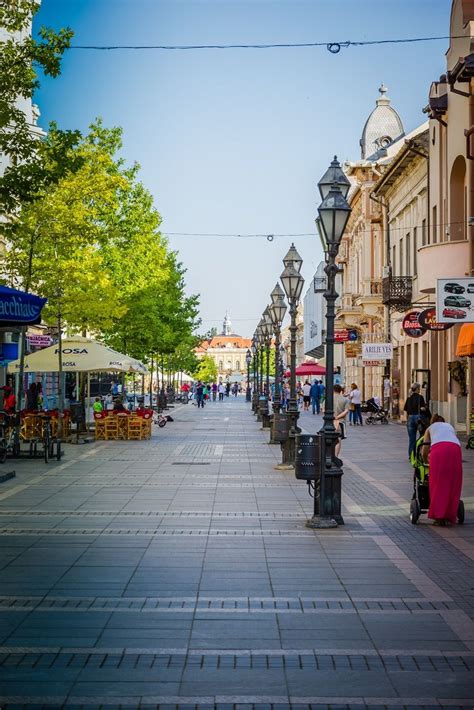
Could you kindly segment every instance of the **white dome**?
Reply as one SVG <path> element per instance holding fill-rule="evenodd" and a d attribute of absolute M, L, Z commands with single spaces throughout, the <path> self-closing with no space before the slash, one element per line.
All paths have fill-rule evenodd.
<path fill-rule="evenodd" d="M 387 89 L 383 83 L 379 89 L 381 96 L 376 101 L 376 107 L 370 115 L 364 127 L 360 142 L 362 159 L 378 158 L 390 144 L 404 135 L 404 129 L 400 116 L 390 104 L 390 99 L 386 95 Z"/>

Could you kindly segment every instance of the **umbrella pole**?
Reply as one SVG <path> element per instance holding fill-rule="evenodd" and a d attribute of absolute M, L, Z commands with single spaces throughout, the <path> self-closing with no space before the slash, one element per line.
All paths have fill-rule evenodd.
<path fill-rule="evenodd" d="M 26 326 L 21 327 L 19 343 L 20 347 L 20 363 L 18 377 L 16 381 L 16 411 L 20 412 L 22 408 L 23 390 L 24 368 L 25 357 L 26 343 Z"/>
<path fill-rule="evenodd" d="M 63 434 L 63 423 L 64 401 L 63 365 L 62 358 L 62 342 L 61 319 L 61 314 L 59 310 L 58 315 L 58 429 L 57 438 L 61 441 Z"/>
<path fill-rule="evenodd" d="M 87 375 L 87 392 L 86 413 L 86 417 L 87 429 L 89 428 L 89 424 L 90 422 L 89 418 L 90 402 L 90 373 L 88 370 Z"/>

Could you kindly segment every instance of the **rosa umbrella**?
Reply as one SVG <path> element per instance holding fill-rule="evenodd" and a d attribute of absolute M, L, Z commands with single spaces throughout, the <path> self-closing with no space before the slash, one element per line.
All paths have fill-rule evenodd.
<path fill-rule="evenodd" d="M 77 336 L 70 338 L 63 338 L 62 343 L 62 371 L 67 372 L 127 372 L 144 374 L 148 372 L 146 366 L 139 361 L 126 355 L 120 353 L 97 341 Z M 24 372 L 59 372 L 58 343 L 49 347 L 26 356 L 24 360 Z M 20 359 L 9 362 L 8 372 L 18 372 L 20 368 Z"/>

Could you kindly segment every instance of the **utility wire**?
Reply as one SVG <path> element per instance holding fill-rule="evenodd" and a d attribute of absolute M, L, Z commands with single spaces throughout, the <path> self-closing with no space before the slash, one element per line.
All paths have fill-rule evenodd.
<path fill-rule="evenodd" d="M 330 53 L 337 54 L 343 48 L 354 46 L 362 46 L 424 42 L 457 39 L 465 36 L 438 36 L 384 39 L 353 41 L 354 40 L 295 43 L 272 43 L 250 44 L 212 44 L 190 45 L 73 45 L 68 49 L 79 50 L 114 51 L 119 50 L 150 50 L 181 51 L 215 49 L 219 50 L 236 49 L 263 49 L 286 48 L 302 48 L 325 47 Z"/>
<path fill-rule="evenodd" d="M 313 237 L 317 237 L 317 231 L 310 233 L 286 233 L 282 234 L 270 233 L 272 234 L 258 233 L 243 234 L 235 233 L 199 233 L 177 232 L 172 232 L 162 231 L 163 236 L 180 236 L 203 237 L 238 238 L 264 238 L 271 242 L 275 238 Z M 398 227 L 390 226 L 390 233 L 397 231 L 407 232 L 414 228 L 422 230 L 429 227 L 426 221 L 426 223 Z M 450 222 L 442 222 L 435 224 L 430 224 L 430 228 L 449 227 L 459 225 L 474 226 L 467 223 L 463 220 Z M 370 230 L 364 230 L 356 233 L 356 236 L 361 235 L 369 235 L 374 232 Z"/>

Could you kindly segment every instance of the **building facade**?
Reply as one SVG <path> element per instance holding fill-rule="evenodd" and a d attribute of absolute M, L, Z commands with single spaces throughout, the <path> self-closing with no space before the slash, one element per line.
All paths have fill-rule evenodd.
<path fill-rule="evenodd" d="M 474 4 L 468 0 L 453 0 L 450 21 L 450 45 L 446 54 L 446 73 L 431 85 L 427 110 L 429 118 L 429 179 L 428 211 L 429 225 L 427 243 L 420 247 L 418 256 L 419 290 L 434 300 L 438 278 L 464 277 L 474 275 L 474 242 L 472 230 L 474 211 L 474 100 L 473 92 L 474 55 L 472 51 L 474 39 Z M 459 358 L 456 353 L 460 324 L 446 331 L 431 334 L 431 370 L 432 374 L 431 397 L 434 411 L 438 411 L 459 430 L 468 430 L 473 402 L 472 393 L 474 378 L 471 357 Z"/>
<path fill-rule="evenodd" d="M 387 88 L 382 84 L 375 107 L 366 121 L 360 141 L 361 160 L 346 163 L 344 169 L 351 183 L 348 200 L 352 210 L 340 247 L 338 260 L 343 269 L 342 284 L 335 328 L 348 328 L 357 330 L 357 341 L 340 345 L 343 377 L 346 385 L 355 382 L 360 386 L 364 400 L 376 395 L 382 396 L 386 364 L 380 361 L 362 362 L 362 347 L 364 343 L 384 342 L 388 339 L 386 314 L 382 296 L 382 280 L 386 258 L 386 246 L 384 242 L 382 205 L 372 197 L 373 187 L 391 161 L 404 136 L 403 124 L 387 95 Z"/>
<path fill-rule="evenodd" d="M 213 359 L 217 367 L 219 379 L 241 380 L 242 378 L 246 378 L 247 368 L 246 360 L 247 352 L 251 347 L 252 341 L 248 338 L 244 338 L 239 335 L 232 333 L 232 325 L 228 315 L 226 312 L 224 319 L 221 333 L 201 342 L 196 351 L 196 356 L 199 358 L 208 355 Z"/>
<path fill-rule="evenodd" d="M 414 329 L 408 332 L 402 329 L 406 314 L 421 311 L 433 305 L 428 295 L 420 291 L 419 266 L 419 249 L 428 243 L 428 124 L 425 123 L 410 134 L 410 138 L 403 141 L 392 161 L 373 188 L 371 197 L 381 204 L 383 212 L 383 239 L 385 246 L 385 259 L 382 282 L 382 296 L 385 308 L 387 335 L 393 346 L 393 355 L 388 374 L 392 384 L 392 416 L 400 416 L 412 382 L 419 381 L 426 399 L 431 397 L 431 332 Z"/>

